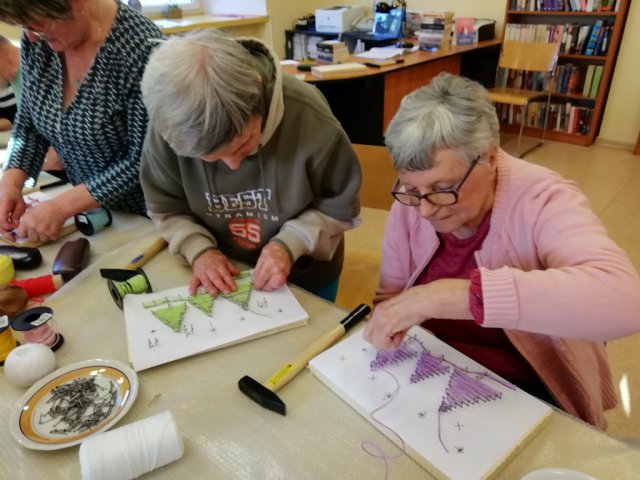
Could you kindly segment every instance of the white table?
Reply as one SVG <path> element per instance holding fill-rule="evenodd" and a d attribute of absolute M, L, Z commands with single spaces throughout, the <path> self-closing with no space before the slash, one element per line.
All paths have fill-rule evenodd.
<path fill-rule="evenodd" d="M 311 317 L 308 325 L 231 347 L 184 359 L 139 373 L 140 392 L 134 405 L 116 427 L 168 410 L 173 413 L 185 440 L 184 458 L 151 473 L 148 478 L 185 479 L 384 479 L 384 463 L 363 452 L 361 445 L 364 440 L 372 440 L 391 456 L 397 452 L 397 447 L 305 370 L 278 393 L 288 407 L 284 417 L 256 405 L 238 390 L 237 382 L 245 373 L 262 382 L 314 339 L 334 326 L 346 313 L 335 306 L 301 290 L 292 289 Z M 91 237 L 92 264 L 45 302 L 53 309 L 57 327 L 65 335 L 65 343 L 56 353 L 58 368 L 82 360 L 101 358 L 128 362 L 123 312 L 116 307 L 98 270 L 102 267 L 119 269 L 155 237 L 150 220 L 116 214 L 114 225 Z M 546 423 L 504 466 L 496 478 L 517 479 L 535 469 L 553 466 L 581 470 L 602 480 L 639 478 L 640 452 L 563 413 L 554 412 Z M 0 432 L 0 477 L 15 479 L 57 478 L 64 479 L 80 478 L 78 446 L 56 451 L 38 451 L 25 449 L 10 435 L 8 423 L 11 410 L 24 391 L 7 383 L 0 373 Z M 179 265 L 165 250 L 143 267 L 155 291 L 186 284 L 190 276 L 189 268 Z M 434 478 L 407 456 L 389 462 L 389 479 Z M 41 249 L 47 260 L 40 270 L 44 274 L 63 240 Z"/>

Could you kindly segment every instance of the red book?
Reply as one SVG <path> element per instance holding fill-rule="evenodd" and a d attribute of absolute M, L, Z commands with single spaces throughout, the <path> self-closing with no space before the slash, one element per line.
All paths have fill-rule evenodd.
<path fill-rule="evenodd" d="M 568 93 L 581 93 L 579 89 L 581 82 L 581 69 L 575 65 L 571 67 L 571 72 L 569 77 L 568 86 Z"/>

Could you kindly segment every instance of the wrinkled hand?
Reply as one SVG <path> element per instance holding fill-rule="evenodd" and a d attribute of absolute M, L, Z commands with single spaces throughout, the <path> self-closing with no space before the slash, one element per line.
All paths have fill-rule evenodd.
<path fill-rule="evenodd" d="M 238 275 L 240 272 L 227 258 L 223 253 L 216 249 L 212 249 L 206 251 L 199 256 L 193 264 L 193 275 L 189 285 L 189 291 L 191 295 L 195 294 L 200 286 L 203 286 L 210 295 L 215 296 L 220 292 L 229 293 L 236 289 L 236 284 L 232 276 Z"/>
<path fill-rule="evenodd" d="M 263 248 L 257 263 L 253 274 L 254 280 L 254 285 L 256 289 L 269 291 L 277 289 L 285 285 L 292 266 L 291 258 L 285 248 L 277 242 L 270 242 Z"/>
<path fill-rule="evenodd" d="M 11 232 L 19 225 L 20 220 L 26 209 L 26 205 L 22 195 L 21 189 L 4 183 L 0 187 L 0 235 L 11 236 L 14 241 L 15 235 Z"/>
<path fill-rule="evenodd" d="M 54 240 L 60 237 L 60 232 L 67 218 L 66 214 L 62 211 L 54 200 L 51 200 L 30 208 L 21 216 L 19 225 L 15 232 L 18 237 L 22 238 L 26 238 L 31 242 L 40 242 L 42 243 Z"/>
<path fill-rule="evenodd" d="M 420 310 L 420 287 L 413 287 L 379 304 L 375 307 L 370 319 L 366 324 L 364 332 L 364 338 L 378 349 L 385 350 L 393 350 L 399 348 L 407 332 L 412 326 L 417 325 L 428 319 Z"/>
<path fill-rule="evenodd" d="M 469 308 L 468 295 L 470 281 L 466 279 L 441 279 L 428 284 L 415 286 L 377 305 L 365 327 L 364 338 L 378 349 L 387 350 L 393 350 L 399 348 L 408 330 L 412 327 L 432 318 L 457 319 L 473 319 Z"/>

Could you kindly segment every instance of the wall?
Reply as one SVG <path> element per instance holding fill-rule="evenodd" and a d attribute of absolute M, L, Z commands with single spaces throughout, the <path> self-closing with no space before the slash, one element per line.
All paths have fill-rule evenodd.
<path fill-rule="evenodd" d="M 204 0 L 205 12 L 212 14 L 242 14 L 267 15 L 267 9 L 264 0 Z"/>
<path fill-rule="evenodd" d="M 639 70 L 638 65 L 638 51 L 640 43 L 640 1 L 631 2 L 621 46 L 617 61 L 598 140 L 599 143 L 610 144 L 631 148 L 635 143 L 640 131 L 640 90 L 637 86 Z"/>
<path fill-rule="evenodd" d="M 310 0 L 266 0 L 268 12 L 273 34 L 272 38 L 273 42 L 273 47 L 278 55 L 284 59 L 285 33 L 286 28 L 291 30 L 294 20 L 308 14 L 314 10 Z"/>

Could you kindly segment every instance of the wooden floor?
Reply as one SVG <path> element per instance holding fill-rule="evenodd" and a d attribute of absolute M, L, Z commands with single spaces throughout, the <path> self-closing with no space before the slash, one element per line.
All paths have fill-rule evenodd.
<path fill-rule="evenodd" d="M 590 200 L 594 210 L 600 217 L 614 240 L 627 251 L 636 268 L 640 269 L 640 179 L 640 157 L 633 155 L 632 151 L 601 146 L 585 147 L 549 142 L 527 155 L 527 160 L 554 169 L 566 177 L 577 181 Z M 336 303 L 346 309 L 351 309 L 361 303 L 370 303 L 378 281 L 384 226 L 392 198 L 389 192 L 395 180 L 395 174 L 386 150 L 382 147 L 356 146 L 363 169 L 363 185 L 361 196 L 363 206 L 361 226 L 347 233 L 345 263 Z M 609 343 L 607 348 L 611 361 L 615 384 L 620 401 L 619 407 L 607 413 L 610 433 L 620 437 L 640 437 L 640 341 L 640 334 Z M 511 142 L 504 146 L 508 151 L 511 146 Z"/>

